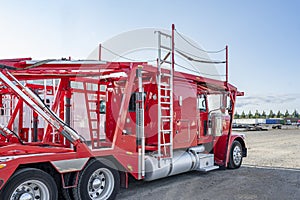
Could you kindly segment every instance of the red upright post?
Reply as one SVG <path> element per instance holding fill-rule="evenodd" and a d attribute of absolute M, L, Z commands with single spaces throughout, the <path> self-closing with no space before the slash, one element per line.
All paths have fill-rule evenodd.
<path fill-rule="evenodd" d="M 226 45 L 226 84 L 228 84 L 228 45 Z"/>
<path fill-rule="evenodd" d="M 176 25 L 172 24 L 172 53 L 171 51 L 172 55 L 172 70 L 174 74 L 174 70 L 175 56 L 174 51 L 175 47 L 174 49 L 175 45 L 175 41 L 174 39 L 175 31 L 175 26 Z"/>
<path fill-rule="evenodd" d="M 99 61 L 101 61 L 102 47 L 101 42 L 99 45 L 98 57 Z"/>

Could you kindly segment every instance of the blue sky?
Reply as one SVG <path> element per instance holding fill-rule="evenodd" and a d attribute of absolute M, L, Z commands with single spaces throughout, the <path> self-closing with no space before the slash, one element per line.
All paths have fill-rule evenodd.
<path fill-rule="evenodd" d="M 276 0 L 270 1 L 237 1 L 232 0 L 222 1 L 207 1 L 201 0 L 190 1 L 168 0 L 162 1 L 156 0 L 148 1 L 144 0 L 112 1 L 70 1 L 40 1 L 36 0 L 20 1 L 13 0 L 9 1 L 0 0 L 0 58 L 25 57 L 32 57 L 36 59 L 69 57 L 83 58 L 89 54 L 97 44 L 117 34 L 134 29 L 148 27 L 158 27 L 170 29 L 172 22 L 176 25 L 177 30 L 195 40 L 204 48 L 209 50 L 220 49 L 229 44 L 229 52 L 230 82 L 237 86 L 241 91 L 245 91 L 246 96 L 238 100 L 237 111 L 260 110 L 283 110 L 288 109 L 292 112 L 295 108 L 300 112 L 300 93 L 299 88 L 300 66 L 299 62 L 300 52 L 300 1 L 293 0 L 281 1 Z"/>

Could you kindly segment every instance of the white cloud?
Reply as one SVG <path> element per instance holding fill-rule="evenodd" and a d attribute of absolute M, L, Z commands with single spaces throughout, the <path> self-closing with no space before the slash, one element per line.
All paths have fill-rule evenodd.
<path fill-rule="evenodd" d="M 273 109 L 273 112 L 277 112 L 279 110 L 284 113 L 287 109 L 290 113 L 292 112 L 296 109 L 299 113 L 300 109 L 300 93 L 295 93 L 297 94 L 281 94 L 275 95 L 271 94 L 263 95 L 254 95 L 242 97 L 238 97 L 236 105 L 236 110 L 239 114 L 243 111 L 247 112 L 250 110 L 251 112 L 255 112 L 257 110 L 261 112 L 264 110 L 264 111 L 268 112 Z"/>

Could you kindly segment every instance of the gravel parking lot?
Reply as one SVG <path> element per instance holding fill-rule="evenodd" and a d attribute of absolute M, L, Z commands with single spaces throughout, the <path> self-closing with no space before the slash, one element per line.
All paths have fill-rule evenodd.
<path fill-rule="evenodd" d="M 249 153 L 247 158 L 244 160 L 244 164 L 253 165 L 274 167 L 291 168 L 295 168 L 300 170 L 300 129 L 295 127 L 290 126 L 286 126 L 281 130 L 279 129 L 259 132 L 246 132 L 246 140 Z"/>
<path fill-rule="evenodd" d="M 117 199 L 120 200 L 125 200 L 141 199 L 145 200 L 164 199 L 183 199 L 187 200 L 192 199 L 223 199 L 239 199 L 243 200 L 262 199 L 300 199 L 300 147 L 299 143 L 300 139 L 300 129 L 294 128 L 289 128 L 286 130 L 275 130 L 252 132 L 245 132 L 248 151 L 248 157 L 244 159 L 243 165 L 240 169 L 234 170 L 218 170 L 207 173 L 191 172 L 150 182 L 130 180 L 129 189 L 122 189 Z"/>

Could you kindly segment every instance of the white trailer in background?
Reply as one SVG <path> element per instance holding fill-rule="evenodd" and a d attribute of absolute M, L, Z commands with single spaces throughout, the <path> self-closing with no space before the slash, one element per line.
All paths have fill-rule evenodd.
<path fill-rule="evenodd" d="M 256 118 L 258 119 L 235 119 L 234 118 L 233 123 L 238 124 L 252 125 L 265 124 L 266 124 L 266 119 L 260 118 Z"/>

